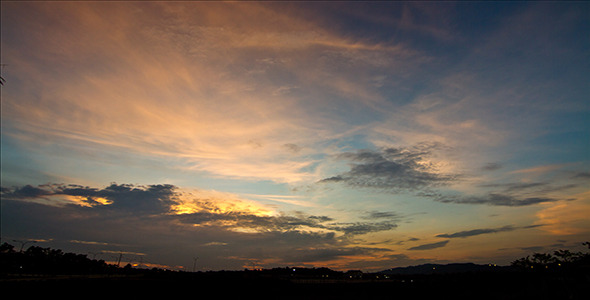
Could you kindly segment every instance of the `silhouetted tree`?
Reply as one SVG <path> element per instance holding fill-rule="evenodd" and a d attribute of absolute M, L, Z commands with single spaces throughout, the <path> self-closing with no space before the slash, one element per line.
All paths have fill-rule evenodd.
<path fill-rule="evenodd" d="M 14 252 L 14 246 L 11 245 L 5 242 L 1 245 L 0 246 L 0 253 L 9 253 Z"/>
<path fill-rule="evenodd" d="M 554 254 L 546 253 L 535 253 L 531 256 L 527 256 L 513 261 L 511 265 L 514 267 L 525 269 L 545 269 L 557 267 L 578 267 L 590 265 L 590 253 L 572 252 L 569 250 L 557 250 L 552 253 Z M 583 245 L 587 245 L 590 250 L 590 242 L 584 242 Z"/>
<path fill-rule="evenodd" d="M 576 259 L 580 254 L 578 253 L 572 253 L 571 251 L 567 250 L 557 250 L 555 251 L 554 252 L 554 259 L 559 263 L 570 263 Z"/>
<path fill-rule="evenodd" d="M 45 248 L 37 246 L 32 246 L 23 252 L 16 252 L 13 246 L 5 243 L 0 246 L 0 272 L 5 273 L 23 273 L 55 274 L 59 273 L 68 274 L 97 273 L 103 273 L 112 270 L 116 270 L 116 267 L 106 264 L 104 260 L 90 260 L 84 255 L 72 253 L 65 253 L 61 250 L 57 249 Z"/>

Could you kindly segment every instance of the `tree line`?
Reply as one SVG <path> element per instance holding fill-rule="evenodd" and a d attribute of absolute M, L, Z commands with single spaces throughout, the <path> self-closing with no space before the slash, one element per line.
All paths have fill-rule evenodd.
<path fill-rule="evenodd" d="M 516 260 L 511 263 L 511 266 L 518 269 L 531 270 L 545 270 L 549 269 L 553 270 L 557 269 L 580 268 L 585 268 L 590 270 L 590 253 L 576 252 L 572 252 L 569 250 L 563 250 L 558 250 L 552 252 L 554 253 L 535 253 Z M 583 245 L 587 246 L 590 250 L 590 242 L 584 242 Z"/>
<path fill-rule="evenodd" d="M 99 274 L 120 273 L 124 271 L 129 271 L 133 268 L 129 264 L 122 268 L 118 267 L 117 265 L 109 264 L 103 260 L 89 259 L 87 255 L 63 252 L 62 250 L 32 246 L 25 250 L 16 251 L 14 246 L 5 242 L 0 247 L 0 272 L 4 274 L 16 274 L 20 273 L 27 274 Z"/>

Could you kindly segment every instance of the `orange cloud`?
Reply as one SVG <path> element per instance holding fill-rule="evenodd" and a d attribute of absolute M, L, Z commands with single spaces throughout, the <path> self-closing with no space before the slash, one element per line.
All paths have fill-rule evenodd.
<path fill-rule="evenodd" d="M 538 220 L 535 224 L 544 225 L 540 227 L 540 229 L 556 235 L 565 235 L 586 234 L 590 232 L 590 221 L 588 217 L 590 214 L 590 191 L 586 191 L 574 196 L 575 201 L 561 202 L 554 204 L 548 205 L 548 207 L 536 213 Z"/>

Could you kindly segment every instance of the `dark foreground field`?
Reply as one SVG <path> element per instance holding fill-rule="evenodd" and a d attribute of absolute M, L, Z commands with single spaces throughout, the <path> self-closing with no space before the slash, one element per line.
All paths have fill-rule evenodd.
<path fill-rule="evenodd" d="M 6 295 L 13 292 L 17 295 L 32 297 L 49 297 L 58 296 L 63 298 L 111 297 L 136 299 L 166 297 L 197 299 L 242 299 L 246 298 L 259 299 L 590 299 L 590 277 L 586 274 L 529 273 L 523 272 L 477 273 L 435 275 L 424 275 L 392 277 L 385 279 L 309 279 L 263 276 L 254 272 L 240 272 L 165 274 L 106 275 L 20 276 L 5 277 L 0 282 L 2 294 Z"/>

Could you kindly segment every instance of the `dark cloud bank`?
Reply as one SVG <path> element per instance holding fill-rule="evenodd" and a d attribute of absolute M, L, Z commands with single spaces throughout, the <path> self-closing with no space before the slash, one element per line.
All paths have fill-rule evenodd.
<path fill-rule="evenodd" d="M 118 184 L 114 183 L 102 189 L 77 185 L 51 184 L 35 186 L 28 185 L 21 187 L 10 188 L 2 187 L 2 200 L 18 200 L 44 201 L 48 205 L 60 204 L 69 210 L 76 210 L 80 212 L 90 212 L 94 214 L 102 212 L 147 216 L 151 215 L 172 218 L 187 224 L 213 224 L 218 227 L 234 226 L 255 229 L 266 232 L 273 231 L 281 231 L 298 230 L 304 227 L 329 230 L 353 235 L 393 229 L 398 226 L 394 223 L 400 218 L 397 214 L 389 212 L 368 212 L 359 218 L 368 221 L 351 223 L 340 223 L 328 216 L 307 215 L 302 213 L 295 213 L 291 215 L 263 216 L 247 211 L 233 210 L 225 212 L 220 212 L 214 201 L 207 199 L 194 199 L 195 203 L 201 206 L 201 211 L 176 215 L 172 214 L 172 206 L 178 203 L 179 194 L 175 185 L 155 185 L 137 186 L 129 184 Z M 77 196 L 83 205 L 72 203 L 55 201 L 61 196 Z M 98 201 L 98 198 L 110 200 L 109 204 Z"/>
<path fill-rule="evenodd" d="M 203 204 L 198 212 L 175 214 L 172 208 L 183 194 L 176 186 L 161 184 L 144 186 L 114 183 L 106 187 L 98 188 L 67 184 L 28 185 L 20 187 L 2 187 L 3 236 L 69 241 L 88 241 L 95 246 L 126 245 L 126 251 L 153 253 L 165 260 L 170 251 L 187 252 L 173 255 L 191 257 L 190 251 L 198 251 L 202 257 L 209 257 L 210 268 L 240 269 L 254 260 L 266 260 L 287 265 L 317 261 L 317 262 L 334 260 L 344 256 L 370 254 L 376 251 L 391 251 L 386 249 L 355 247 L 352 241 L 358 235 L 395 229 L 401 217 L 394 213 L 374 211 L 361 214 L 358 222 L 340 222 L 328 216 L 309 215 L 299 212 L 275 215 L 260 215 L 253 212 L 236 210 L 221 211 L 215 205 L 215 199 L 195 199 L 197 205 Z M 74 195 L 79 203 L 63 200 Z"/>

